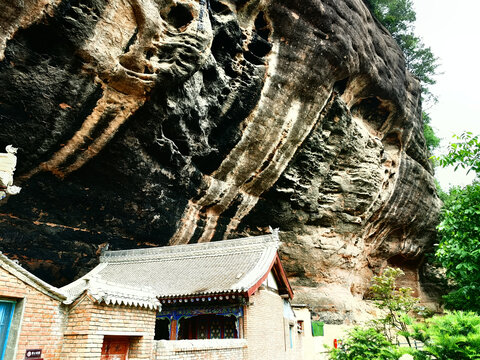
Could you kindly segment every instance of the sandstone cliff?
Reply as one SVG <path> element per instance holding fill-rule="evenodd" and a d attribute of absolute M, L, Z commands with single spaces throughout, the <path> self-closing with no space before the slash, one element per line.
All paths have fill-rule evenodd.
<path fill-rule="evenodd" d="M 106 243 L 115 249 L 211 241 L 268 231 L 268 226 L 281 228 L 282 256 L 299 302 L 312 303 L 316 310 L 331 311 L 333 321 L 351 318 L 354 310 L 346 300 L 362 297 L 372 274 L 388 264 L 405 268 L 410 284 L 417 286 L 423 251 L 432 244 L 439 205 L 422 131 L 419 83 L 408 73 L 400 50 L 386 30 L 374 20 L 362 0 L 16 0 L 0 3 L 0 149 L 10 143 L 19 148 L 16 182 L 23 190 L 0 208 L 0 249 L 45 279 L 59 285 L 92 268 Z"/>

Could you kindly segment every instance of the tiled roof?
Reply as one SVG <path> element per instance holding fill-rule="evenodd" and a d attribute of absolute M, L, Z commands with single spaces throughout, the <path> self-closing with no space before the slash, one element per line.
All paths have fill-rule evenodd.
<path fill-rule="evenodd" d="M 120 305 L 142 307 L 152 309 L 159 309 L 160 303 L 156 297 L 156 295 L 151 288 L 140 288 L 123 285 L 121 286 L 117 283 L 113 283 L 94 277 L 84 277 L 61 289 L 68 295 L 68 299 L 64 304 L 70 304 L 76 300 L 82 293 L 88 293 L 97 303 L 104 303 L 108 305 Z"/>
<path fill-rule="evenodd" d="M 77 288 L 85 278 L 95 279 L 120 286 L 127 286 L 135 288 L 142 288 L 149 287 L 158 297 L 175 297 L 203 295 L 225 293 L 245 293 L 259 282 L 267 275 L 276 259 L 279 243 L 278 232 L 274 230 L 272 234 L 260 236 L 206 243 L 131 250 L 107 251 L 100 257 L 100 264 L 87 275 L 62 289 L 65 290 Z"/>

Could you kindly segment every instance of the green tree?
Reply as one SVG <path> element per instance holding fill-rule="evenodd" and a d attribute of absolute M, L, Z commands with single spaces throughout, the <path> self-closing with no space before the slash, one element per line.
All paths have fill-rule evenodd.
<path fill-rule="evenodd" d="M 390 32 L 395 39 L 401 34 L 412 32 L 412 25 L 416 19 L 416 14 L 413 9 L 413 2 L 410 0 L 367 0 L 374 15 Z"/>
<path fill-rule="evenodd" d="M 402 355 L 408 354 L 410 359 L 421 360 L 457 360 L 480 359 L 480 316 L 472 312 L 453 312 L 431 317 L 419 322 L 401 320 L 401 315 L 414 309 L 418 300 L 412 294 L 410 288 L 397 288 L 396 279 L 404 274 L 400 269 L 388 268 L 379 276 L 374 277 L 371 289 L 376 299 L 376 304 L 379 308 L 387 310 L 388 323 L 400 334 L 409 338 L 421 341 L 424 346 L 419 349 L 413 348 L 409 340 L 410 347 L 401 347 L 394 344 L 390 336 L 385 334 L 376 327 L 361 328 L 357 327 L 350 330 L 338 349 L 329 349 L 329 355 L 331 360 L 386 360 L 403 358 Z"/>
<path fill-rule="evenodd" d="M 422 94 L 424 102 L 435 101 L 437 100 L 428 87 L 436 83 L 434 77 L 439 66 L 438 59 L 433 53 L 430 47 L 426 46 L 421 39 L 414 32 L 414 23 L 416 19 L 416 14 L 413 8 L 413 2 L 410 0 L 366 0 L 374 16 L 387 28 L 402 50 L 404 54 L 407 69 L 420 80 L 422 88 Z"/>
<path fill-rule="evenodd" d="M 477 174 L 477 179 L 480 174 L 480 141 L 479 139 L 480 135 L 474 135 L 470 132 L 464 132 L 459 136 L 455 135 L 454 137 L 457 141 L 450 144 L 448 155 L 439 156 L 435 158 L 442 167 L 451 166 L 455 166 L 455 171 L 459 167 L 467 170 L 468 172 L 473 171 Z"/>
<path fill-rule="evenodd" d="M 450 308 L 480 312 L 480 194 L 480 183 L 477 182 L 467 186 L 463 189 L 459 188 L 452 189 L 444 204 L 441 223 L 438 227 L 441 238 L 436 253 L 436 258 L 445 269 L 447 277 L 454 280 L 456 289 L 445 296 L 446 305 Z"/>
<path fill-rule="evenodd" d="M 374 321 L 374 326 L 383 333 L 390 342 L 398 342 L 398 334 L 405 337 L 409 346 L 411 346 L 408 327 L 412 322 L 411 318 L 407 314 L 416 308 L 415 307 L 419 300 L 413 296 L 412 288 L 398 287 L 396 283 L 397 278 L 404 275 L 404 272 L 398 268 L 387 267 L 380 276 L 374 276 L 373 280 L 373 284 L 370 289 L 372 292 L 375 303 L 380 309 L 386 310 L 386 316 Z"/>
<path fill-rule="evenodd" d="M 442 210 L 442 221 L 438 227 L 440 239 L 435 255 L 440 264 L 446 269 L 446 276 L 455 281 L 455 290 L 445 296 L 446 305 L 450 308 L 480 312 L 480 261 L 480 183 L 478 179 L 480 172 L 480 148 L 479 135 L 474 136 L 472 133 L 466 132 L 461 135 L 455 137 L 457 141 L 450 145 L 449 153 L 435 158 L 441 166 L 455 166 L 455 170 L 460 167 L 477 174 L 477 181 L 463 188 L 453 188 L 445 198 Z"/>

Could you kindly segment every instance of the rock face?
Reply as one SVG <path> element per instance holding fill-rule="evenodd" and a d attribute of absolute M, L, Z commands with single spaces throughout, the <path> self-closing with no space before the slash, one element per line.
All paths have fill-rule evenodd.
<path fill-rule="evenodd" d="M 43 278 L 60 286 L 93 267 L 102 248 L 108 243 L 115 249 L 214 241 L 247 233 L 253 234 L 268 231 L 268 225 L 281 228 L 282 256 L 299 301 L 313 304 L 318 311 L 327 311 L 335 322 L 355 317 L 347 299 L 362 298 L 372 274 L 388 264 L 405 268 L 409 283 L 421 292 L 417 276 L 424 251 L 432 244 L 439 205 L 422 131 L 419 83 L 406 71 L 401 51 L 385 29 L 377 23 L 361 0 L 17 0 L 0 3 L 0 122 L 0 148 L 10 143 L 19 148 L 16 181 L 23 190 L 0 208 L 0 249 Z"/>

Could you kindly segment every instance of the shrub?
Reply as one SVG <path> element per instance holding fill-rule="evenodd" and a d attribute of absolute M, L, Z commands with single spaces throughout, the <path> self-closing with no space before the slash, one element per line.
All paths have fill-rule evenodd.
<path fill-rule="evenodd" d="M 421 351 L 431 358 L 439 360 L 455 360 L 480 359 L 480 316 L 472 312 L 451 312 L 441 316 L 435 316 L 427 320 L 423 323 L 418 323 L 413 325 L 414 330 L 413 337 L 423 342 L 425 346 Z"/>
<path fill-rule="evenodd" d="M 356 327 L 349 332 L 346 338 L 342 343 L 340 348 L 330 350 L 330 358 L 333 360 L 363 360 L 367 359 L 372 360 L 397 360 L 398 358 L 395 348 L 385 337 L 385 336 L 372 328 L 367 328 L 365 329 Z"/>

